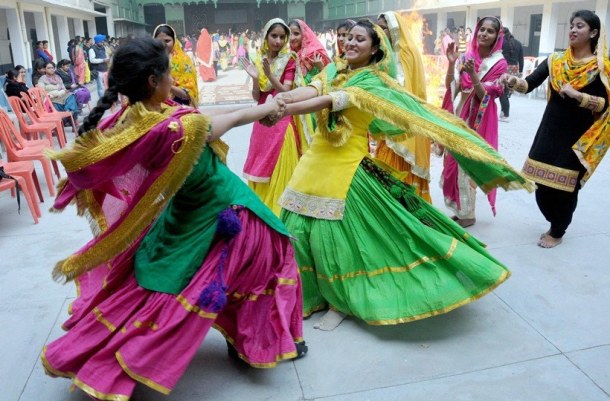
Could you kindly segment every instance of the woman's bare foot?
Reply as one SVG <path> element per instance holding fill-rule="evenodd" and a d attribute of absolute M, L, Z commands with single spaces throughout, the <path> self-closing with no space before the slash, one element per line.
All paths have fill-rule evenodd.
<path fill-rule="evenodd" d="M 549 234 L 544 234 L 542 238 L 538 241 L 537 245 L 543 248 L 552 248 L 558 245 L 562 242 L 562 238 L 555 238 L 553 237 Z"/>
<path fill-rule="evenodd" d="M 346 314 L 330 309 L 329 309 L 327 313 L 316 323 L 314 324 L 313 328 L 325 331 L 331 331 L 338 327 L 341 322 L 346 318 Z"/>
<path fill-rule="evenodd" d="M 548 230 L 544 233 L 541 234 L 539 238 L 542 239 L 546 236 L 549 235 L 550 235 L 550 229 Z"/>

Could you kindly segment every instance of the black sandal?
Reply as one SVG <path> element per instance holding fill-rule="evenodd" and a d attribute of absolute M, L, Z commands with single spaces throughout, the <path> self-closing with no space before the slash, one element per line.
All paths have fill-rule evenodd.
<path fill-rule="evenodd" d="M 306 341 L 303 341 L 299 342 L 295 342 L 297 356 L 293 358 L 292 359 L 292 360 L 296 360 L 301 358 L 305 356 L 306 355 L 308 351 L 308 347 L 305 342 Z"/>

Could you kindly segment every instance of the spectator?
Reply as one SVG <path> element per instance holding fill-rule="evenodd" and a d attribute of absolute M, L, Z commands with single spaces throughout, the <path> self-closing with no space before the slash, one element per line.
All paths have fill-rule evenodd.
<path fill-rule="evenodd" d="M 49 60 L 49 61 L 53 61 L 54 59 L 54 58 L 51 54 L 48 49 L 48 46 L 49 42 L 45 40 L 46 41 L 42 41 L 43 52 L 45 53 Z"/>
<path fill-rule="evenodd" d="M 503 55 L 506 60 L 508 65 L 507 69 L 507 73 L 513 76 L 520 78 L 523 71 L 524 64 L 524 60 L 522 44 L 512 35 L 508 28 L 504 27 L 504 43 L 502 49 Z M 512 91 L 506 89 L 500 98 L 501 110 L 499 121 L 505 122 L 509 122 L 509 112 L 510 106 L 509 99 Z"/>
<path fill-rule="evenodd" d="M 25 68 L 22 66 L 17 66 L 13 69 L 9 70 L 6 74 L 6 80 L 4 88 L 7 97 L 15 96 L 20 97 L 22 92 L 26 92 L 27 94 L 28 89 L 25 82 Z"/>
<path fill-rule="evenodd" d="M 37 47 L 35 53 L 35 59 L 41 59 L 45 62 L 47 62 L 51 61 L 44 49 L 43 46 L 43 42 L 41 41 L 37 41 L 36 44 Z"/>
<path fill-rule="evenodd" d="M 66 90 L 63 82 L 60 76 L 56 72 L 56 67 L 54 62 L 48 62 L 45 66 L 45 74 L 41 76 L 38 81 L 37 86 L 45 90 L 48 94 L 53 104 L 57 110 L 64 111 L 70 111 L 73 115 L 75 122 L 78 116 L 78 108 L 74 94 L 73 94 Z"/>
<path fill-rule="evenodd" d="M 92 79 L 95 78 L 97 85 L 97 92 L 100 99 L 103 95 L 105 90 L 105 84 L 109 60 L 104 44 L 106 38 L 104 34 L 99 34 L 94 37 L 94 45 L 90 48 L 88 53 L 89 57 L 89 64 L 91 69 Z"/>
<path fill-rule="evenodd" d="M 39 59 L 36 59 L 33 65 L 33 70 L 31 79 L 33 84 L 31 85 L 36 86 L 40 77 L 45 74 L 45 70 L 47 61 L 43 61 L 45 60 L 41 58 L 37 58 Z"/>
<path fill-rule="evenodd" d="M 71 63 L 74 63 L 74 57 L 73 59 L 75 44 L 76 46 L 76 41 L 73 39 L 72 39 L 68 42 L 67 46 L 67 50 L 70 60 Z"/>
<path fill-rule="evenodd" d="M 91 95 L 88 89 L 83 87 L 78 84 L 74 73 L 71 68 L 71 64 L 69 60 L 63 59 L 58 63 L 58 67 L 56 72 L 61 78 L 64 84 L 66 90 L 67 90 L 75 95 L 76 101 L 78 106 L 79 112 L 82 110 L 82 105 L 87 104 L 91 99 Z"/>

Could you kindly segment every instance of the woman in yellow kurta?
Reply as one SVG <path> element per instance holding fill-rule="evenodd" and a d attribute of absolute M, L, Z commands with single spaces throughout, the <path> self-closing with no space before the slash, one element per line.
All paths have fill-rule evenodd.
<path fill-rule="evenodd" d="M 351 29 L 346 44 L 346 68 L 330 63 L 308 86 L 277 96 L 287 100 L 287 114 L 301 114 L 317 111 L 317 129 L 309 149 L 302 157 L 280 201 L 283 208 L 281 218 L 295 239 L 296 257 L 302 279 L 305 316 L 329 306 L 331 310 L 315 327 L 331 331 L 348 313 L 374 325 L 403 323 L 447 312 L 481 297 L 508 278 L 509 271 L 490 255 L 480 243 L 449 218 L 416 195 L 413 187 L 398 180 L 371 159 L 368 153 L 368 131 L 375 139 L 403 138 L 405 132 L 426 136 L 448 148 L 483 189 L 490 190 L 496 187 L 534 189 L 532 185 L 515 171 L 479 136 L 457 117 L 429 105 L 405 91 L 394 79 L 393 55 L 383 31 L 368 20 L 362 20 Z"/>
<path fill-rule="evenodd" d="M 430 171 L 430 139 L 423 137 L 416 136 L 401 141 L 385 140 L 379 141 L 376 151 L 376 158 L 405 175 L 403 181 L 413 186 L 419 196 L 431 203 L 429 189 Z M 398 12 L 387 12 L 379 16 L 378 23 L 390 40 L 397 59 L 397 78 L 407 91 L 426 101 L 426 90 L 424 69 L 422 59 L 404 19 Z"/>
<path fill-rule="evenodd" d="M 248 153 L 244 168 L 244 176 L 248 181 L 251 188 L 271 210 L 279 216 L 281 209 L 278 202 L 296 166 L 306 144 L 299 133 L 292 116 L 286 116 L 271 128 L 256 122 L 254 124 Z M 290 30 L 283 20 L 277 18 L 269 21 L 263 29 L 263 43 L 254 64 L 242 57 L 241 62 L 247 72 L 253 79 L 252 96 L 260 104 L 264 104 L 268 97 L 293 89 L 302 79 L 301 71 L 298 67 L 297 55 L 290 50 L 289 43 Z"/>
<path fill-rule="evenodd" d="M 166 48 L 170 56 L 171 77 L 175 80 L 170 92 L 173 100 L 181 104 L 189 105 L 195 108 L 199 105 L 197 73 L 192 60 L 182 49 L 180 41 L 176 39 L 176 34 L 172 27 L 165 24 L 157 26 L 153 34 L 154 38 L 160 40 L 166 44 Z"/>

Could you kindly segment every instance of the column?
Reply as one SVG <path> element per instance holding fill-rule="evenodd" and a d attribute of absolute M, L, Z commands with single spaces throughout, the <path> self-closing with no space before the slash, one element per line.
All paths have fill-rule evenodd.
<path fill-rule="evenodd" d="M 514 6 L 510 5 L 510 3 L 506 2 L 502 3 L 501 10 L 501 19 L 503 26 L 508 28 L 511 32 L 513 31 L 514 17 Z"/>
<path fill-rule="evenodd" d="M 46 38 L 49 43 L 48 49 L 51 54 L 55 56 L 55 63 L 59 58 L 59 54 L 58 49 L 55 48 L 55 42 L 53 38 L 52 24 L 51 13 L 48 7 L 44 7 L 44 19 L 45 17 L 47 31 L 45 32 Z"/>
<path fill-rule="evenodd" d="M 467 9 L 466 15 L 465 28 L 469 28 L 473 31 L 474 31 L 477 23 L 478 14 L 478 10 L 477 8 L 472 6 L 468 6 Z"/>
<path fill-rule="evenodd" d="M 543 14 L 541 26 L 540 41 L 539 54 L 544 55 L 550 54 L 554 51 L 557 32 L 558 14 L 557 8 L 552 6 L 554 4 L 545 2 L 543 6 Z"/>
<path fill-rule="evenodd" d="M 75 36 L 79 36 L 83 37 L 84 35 L 84 21 L 80 18 L 74 18 L 74 24 L 75 32 Z"/>
<path fill-rule="evenodd" d="M 447 27 L 447 12 L 442 11 L 444 12 L 438 12 L 437 15 L 437 32 L 435 32 L 435 35 L 439 36 L 438 35 L 439 32 Z"/>
<path fill-rule="evenodd" d="M 29 57 L 28 59 L 29 50 L 25 45 L 26 41 L 23 35 L 20 24 L 21 18 L 18 17 L 17 9 L 9 9 L 5 9 L 6 13 L 8 27 L 10 38 L 14 65 L 18 65 L 29 66 Z"/>
<path fill-rule="evenodd" d="M 70 59 L 67 50 L 67 44 L 70 39 L 67 17 L 63 15 L 55 15 L 58 27 L 58 35 L 60 44 L 60 48 L 57 54 L 57 60 L 64 59 Z"/>
<path fill-rule="evenodd" d="M 35 20 L 35 27 L 37 36 L 37 40 L 41 41 L 44 40 L 50 40 L 49 34 L 49 30 L 47 28 L 47 24 L 44 12 L 33 12 Z M 35 42 L 34 45 L 35 47 Z"/>
<path fill-rule="evenodd" d="M 287 12 L 288 20 L 297 19 L 295 18 L 301 19 L 305 21 L 306 13 L 305 7 L 305 3 L 303 2 L 293 3 L 289 2 L 287 5 Z"/>
<path fill-rule="evenodd" d="M 108 37 L 115 37 L 114 21 L 113 20 L 112 7 L 106 7 L 106 19 L 107 25 Z"/>
<path fill-rule="evenodd" d="M 94 20 L 86 20 L 87 25 L 90 39 L 91 38 L 95 38 L 93 37 L 97 34 L 96 25 Z"/>
<path fill-rule="evenodd" d="M 595 12 L 601 20 L 602 25 L 606 27 L 606 37 L 610 36 L 607 32 L 609 28 L 610 20 L 610 13 L 608 8 L 609 6 L 609 0 L 596 0 Z"/>

